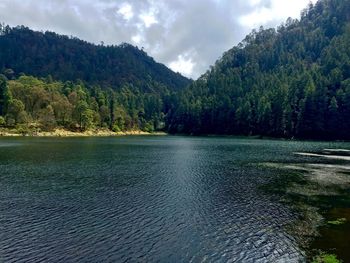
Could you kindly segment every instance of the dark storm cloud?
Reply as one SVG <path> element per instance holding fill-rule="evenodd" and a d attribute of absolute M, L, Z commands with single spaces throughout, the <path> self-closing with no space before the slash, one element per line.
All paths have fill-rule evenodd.
<path fill-rule="evenodd" d="M 251 30 L 251 25 L 242 23 L 241 18 L 258 11 L 271 9 L 275 0 L 169 0 L 165 1 L 143 0 L 12 0 L 0 0 L 0 13 L 1 21 L 12 26 L 19 25 L 24 25 L 37 30 L 50 30 L 58 33 L 76 36 L 85 40 L 97 43 L 103 42 L 107 44 L 119 44 L 123 42 L 128 42 L 143 48 L 157 60 L 194 78 L 205 72 L 208 68 L 222 53 L 236 44 Z M 268 24 L 274 24 L 276 21 L 269 19 Z"/>

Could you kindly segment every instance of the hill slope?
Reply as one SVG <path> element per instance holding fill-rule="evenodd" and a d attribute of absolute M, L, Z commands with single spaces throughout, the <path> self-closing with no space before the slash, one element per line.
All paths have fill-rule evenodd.
<path fill-rule="evenodd" d="M 172 106 L 167 116 L 167 128 L 172 132 L 203 134 L 256 134 L 274 136 L 313 138 L 350 138 L 350 0 L 321 0 L 316 4 L 303 11 L 300 20 L 289 19 L 277 29 L 266 29 L 255 30 L 238 45 L 225 53 L 210 70 L 176 97 L 172 102 Z"/>
<path fill-rule="evenodd" d="M 165 86 L 172 90 L 177 90 L 189 84 L 190 80 L 172 71 L 162 64 L 157 63 L 142 50 L 128 44 L 124 44 L 117 46 L 109 46 L 95 45 L 78 39 L 60 35 L 50 32 L 36 32 L 22 26 L 13 28 L 6 26 L 1 26 L 0 31 L 0 70 L 11 69 L 17 74 L 23 73 L 40 77 L 44 77 L 51 75 L 54 79 L 64 81 L 75 81 L 79 79 L 90 85 L 99 85 L 103 87 L 111 87 L 114 89 L 119 89 L 125 84 L 132 84 L 147 92 L 149 91 L 149 84 L 154 83 Z"/>

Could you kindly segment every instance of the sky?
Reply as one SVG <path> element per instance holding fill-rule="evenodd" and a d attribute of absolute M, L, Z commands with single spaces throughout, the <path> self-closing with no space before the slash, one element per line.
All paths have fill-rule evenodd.
<path fill-rule="evenodd" d="M 266 28 L 278 26 L 289 17 L 299 18 L 301 10 L 309 5 L 310 0 L 0 0 L 0 21 L 11 26 L 24 25 L 36 30 L 44 31 L 48 30 L 61 34 L 77 37 L 87 41 L 99 44 L 103 42 L 107 45 L 116 45 L 126 42 L 142 48 L 157 61 L 186 76 L 195 79 L 205 72 L 223 53 L 239 43 L 253 29 L 262 26 Z M 317 0 L 311 0 L 314 4 Z"/>

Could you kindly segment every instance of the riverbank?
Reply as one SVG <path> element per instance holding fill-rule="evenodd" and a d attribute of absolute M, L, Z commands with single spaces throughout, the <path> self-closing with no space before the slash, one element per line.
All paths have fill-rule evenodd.
<path fill-rule="evenodd" d="M 151 133 L 138 130 L 134 130 L 119 132 L 114 132 L 110 130 L 106 129 L 98 129 L 83 131 L 72 131 L 60 128 L 56 129 L 52 131 L 32 131 L 26 132 L 20 131 L 16 129 L 8 129 L 2 128 L 4 129 L 0 129 L 0 137 L 17 137 L 21 136 L 42 137 L 99 137 L 119 136 L 136 135 L 168 135 L 164 132 L 155 132 Z"/>

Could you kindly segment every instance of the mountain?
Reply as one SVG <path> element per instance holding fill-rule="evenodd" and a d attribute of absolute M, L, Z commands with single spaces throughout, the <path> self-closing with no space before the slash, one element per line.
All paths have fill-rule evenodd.
<path fill-rule="evenodd" d="M 206 134 L 243 134 L 285 137 L 343 139 L 350 139 L 350 0 L 320 0 L 303 11 L 299 20 L 289 19 L 276 29 L 264 29 L 254 30 L 240 44 L 223 54 L 213 67 L 187 88 L 183 90 L 171 101 L 166 120 L 167 129 L 173 133 Z"/>
<path fill-rule="evenodd" d="M 81 40 L 48 32 L 44 33 L 32 31 L 24 27 L 11 28 L 7 26 L 0 26 L 0 70 L 5 74 L 0 76 L 0 126 L 20 128 L 25 131 L 32 128 L 49 129 L 59 126 L 70 129 L 108 128 L 115 131 L 136 130 L 152 131 L 161 129 L 173 133 L 200 134 L 230 134 L 321 139 L 350 139 L 350 0 L 320 0 L 314 5 L 310 4 L 302 13 L 299 20 L 289 19 L 276 29 L 264 29 L 254 30 L 239 44 L 228 51 L 205 73 L 197 81 L 193 82 L 157 63 L 142 50 L 127 44 L 112 46 L 94 45 Z"/>
<path fill-rule="evenodd" d="M 129 44 L 124 43 L 118 46 L 110 46 L 96 45 L 71 37 L 61 35 L 51 32 L 36 32 L 22 26 L 12 28 L 2 25 L 0 29 L 0 69 L 2 72 L 7 69 L 11 69 L 17 77 L 22 73 L 39 77 L 46 77 L 50 74 L 53 79 L 63 81 L 73 81 L 80 80 L 89 85 L 98 85 L 102 87 L 111 87 L 116 90 L 120 89 L 124 84 L 133 85 L 146 92 L 159 91 L 153 90 L 150 84 L 162 85 L 172 90 L 178 90 L 188 85 L 191 81 L 179 74 L 172 71 L 162 64 L 156 62 L 142 50 Z"/>
<path fill-rule="evenodd" d="M 75 131 L 80 130 L 107 128 L 117 132 L 121 131 L 136 130 L 151 131 L 164 129 L 164 113 L 168 107 L 165 102 L 173 93 L 182 89 L 192 81 L 172 71 L 165 66 L 156 62 L 142 50 L 125 43 L 118 46 L 110 46 L 96 45 L 74 38 L 60 35 L 50 32 L 36 32 L 22 26 L 13 28 L 1 24 L 0 31 L 0 74 L 0 99 L 0 127 L 15 129 L 24 134 L 36 132 L 42 130 L 52 130 L 59 127 Z"/>

